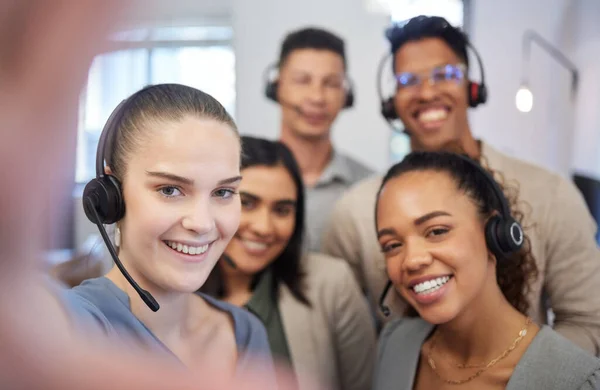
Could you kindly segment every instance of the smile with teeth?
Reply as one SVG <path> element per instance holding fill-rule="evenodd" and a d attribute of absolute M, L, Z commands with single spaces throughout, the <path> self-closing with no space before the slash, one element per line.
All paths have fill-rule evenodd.
<path fill-rule="evenodd" d="M 426 281 L 418 284 L 412 287 L 413 291 L 420 295 L 429 294 L 436 291 L 449 281 L 452 278 L 449 276 L 445 276 Z"/>
<path fill-rule="evenodd" d="M 262 251 L 267 249 L 269 245 L 263 242 L 254 241 L 247 239 L 240 238 L 240 240 L 247 249 L 254 251 Z"/>
<path fill-rule="evenodd" d="M 207 244 L 200 246 L 191 246 L 180 243 L 173 241 L 164 241 L 166 245 L 167 245 L 174 250 L 181 253 L 192 255 L 200 255 L 204 253 L 208 250 L 209 244 Z"/>
<path fill-rule="evenodd" d="M 420 122 L 427 123 L 436 122 L 444 120 L 447 118 L 448 114 L 447 110 L 443 108 L 436 108 L 434 109 L 429 109 L 423 110 L 418 113 L 417 117 Z"/>

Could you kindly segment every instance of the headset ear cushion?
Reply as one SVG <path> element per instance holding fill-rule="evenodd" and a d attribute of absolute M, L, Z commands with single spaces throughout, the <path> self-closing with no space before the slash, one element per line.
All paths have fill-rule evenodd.
<path fill-rule="evenodd" d="M 395 98 L 391 97 L 386 100 L 382 101 L 381 106 L 381 113 L 385 119 L 394 120 L 394 119 L 398 119 L 398 117 L 394 104 L 394 99 Z"/>
<path fill-rule="evenodd" d="M 278 81 L 271 81 L 267 83 L 265 90 L 265 96 L 269 99 L 275 102 L 278 102 L 277 94 L 278 86 Z"/>
<path fill-rule="evenodd" d="M 498 238 L 499 238 L 497 233 L 498 227 L 502 220 L 500 216 L 495 215 L 490 218 L 486 224 L 485 229 L 485 233 L 486 243 L 488 248 L 494 255 L 499 262 L 505 254 L 500 245 Z"/>
<path fill-rule="evenodd" d="M 346 99 L 345 101 L 344 108 L 349 108 L 353 107 L 354 103 L 354 94 L 352 88 L 349 88 L 346 95 Z"/>
<path fill-rule="evenodd" d="M 476 82 L 469 81 L 468 86 L 468 94 L 469 106 L 473 108 L 479 106 L 477 105 L 484 104 L 487 100 L 487 89 L 485 85 L 476 83 Z"/>
<path fill-rule="evenodd" d="M 487 222 L 485 229 L 486 241 L 488 248 L 497 258 L 502 257 L 506 257 L 518 251 L 522 248 L 524 240 L 524 234 L 521 225 L 515 220 L 511 218 L 505 220 L 501 216 L 495 215 Z"/>
<path fill-rule="evenodd" d="M 123 218 L 125 211 L 125 206 L 123 200 L 120 183 L 117 178 L 111 175 L 107 175 L 91 180 L 86 186 L 83 193 L 83 200 L 89 198 L 96 207 L 96 211 L 100 217 L 102 224 L 112 224 Z M 97 223 L 95 217 L 91 211 L 86 207 L 84 202 L 84 210 L 87 217 L 92 223 Z"/>
<path fill-rule="evenodd" d="M 478 87 L 479 104 L 483 104 L 487 102 L 488 98 L 487 87 L 483 84 L 479 84 Z"/>
<path fill-rule="evenodd" d="M 468 86 L 468 98 L 469 102 L 468 102 L 470 107 L 477 107 L 479 103 L 479 84 L 475 82 L 469 81 Z"/>
<path fill-rule="evenodd" d="M 522 248 L 524 240 L 524 235 L 523 230 L 521 226 L 517 221 L 512 218 L 508 218 L 510 219 L 503 220 L 499 225 L 497 229 L 497 234 L 499 243 L 505 253 L 513 253 L 518 251 Z"/>

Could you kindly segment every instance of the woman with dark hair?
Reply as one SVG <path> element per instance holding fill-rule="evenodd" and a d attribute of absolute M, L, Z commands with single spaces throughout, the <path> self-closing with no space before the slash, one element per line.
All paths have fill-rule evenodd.
<path fill-rule="evenodd" d="M 389 170 L 384 178 L 377 197 L 376 210 L 376 227 L 379 243 L 386 259 L 387 272 L 394 289 L 410 305 L 406 315 L 389 323 L 382 332 L 373 390 L 466 388 L 470 389 L 600 389 L 600 361 L 559 335 L 548 326 L 538 326 L 527 316 L 528 302 L 526 295 L 538 272 L 530 248 L 528 238 L 523 233 L 519 216 L 511 215 L 510 205 L 501 188 L 487 171 L 468 157 L 447 152 L 413 152 Z"/>
<path fill-rule="evenodd" d="M 281 143 L 252 137 L 242 137 L 243 153 L 241 174 L 243 178 L 239 188 L 242 205 L 242 215 L 239 228 L 226 249 L 223 259 L 215 269 L 202 290 L 230 303 L 247 308 L 262 320 L 266 327 L 272 352 L 275 358 L 291 365 L 296 373 L 300 389 L 310 389 L 306 374 L 334 390 L 365 390 L 370 388 L 373 361 L 375 357 L 375 331 L 367 305 L 349 268 L 344 261 L 315 253 L 303 254 L 303 241 L 305 218 L 305 194 L 299 168 L 289 149 Z"/>

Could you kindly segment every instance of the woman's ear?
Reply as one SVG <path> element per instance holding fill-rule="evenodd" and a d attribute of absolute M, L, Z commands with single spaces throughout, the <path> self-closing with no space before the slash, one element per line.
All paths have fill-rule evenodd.
<path fill-rule="evenodd" d="M 497 261 L 496 257 L 492 252 L 488 250 L 488 261 L 490 261 L 495 269 L 497 265 Z"/>
<path fill-rule="evenodd" d="M 105 166 L 104 169 L 104 173 L 107 175 L 112 175 L 112 171 L 110 167 L 109 166 Z"/>

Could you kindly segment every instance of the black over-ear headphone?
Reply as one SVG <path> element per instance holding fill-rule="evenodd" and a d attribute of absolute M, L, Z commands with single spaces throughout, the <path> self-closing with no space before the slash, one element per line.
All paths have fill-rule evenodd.
<path fill-rule="evenodd" d="M 521 224 L 511 215 L 509 203 L 498 183 L 489 172 L 476 161 L 465 155 L 457 155 L 472 166 L 479 172 L 491 186 L 496 197 L 500 204 L 500 214 L 496 214 L 490 217 L 485 226 L 485 234 L 487 247 L 494 255 L 499 262 L 517 252 L 523 247 L 524 239 L 524 233 Z"/>
<path fill-rule="evenodd" d="M 157 311 L 160 306 L 150 293 L 140 287 L 127 272 L 118 257 L 116 251 L 109 238 L 103 225 L 117 223 L 125 214 L 125 205 L 120 182 L 115 176 L 105 173 L 104 164 L 107 146 L 112 153 L 118 128 L 124 115 L 135 98 L 151 86 L 137 92 L 120 103 L 111 114 L 102 131 L 98 144 L 96 158 L 96 177 L 86 184 L 82 198 L 84 211 L 88 219 L 97 226 L 113 260 L 123 275 L 152 311 Z M 110 163 L 110 158 L 105 159 Z"/>
<path fill-rule="evenodd" d="M 490 217 L 485 226 L 485 234 L 486 244 L 488 248 L 494 255 L 498 263 L 500 263 L 511 255 L 517 252 L 523 247 L 524 241 L 524 234 L 523 229 L 520 223 L 512 217 L 508 200 L 497 182 L 489 172 L 476 161 L 465 155 L 457 154 L 457 156 L 475 168 L 487 182 L 491 185 L 493 192 L 500 204 L 500 214 L 496 214 Z M 390 313 L 390 309 L 383 303 L 392 284 L 389 280 L 380 298 L 379 303 L 380 310 L 387 317 Z"/>
<path fill-rule="evenodd" d="M 486 103 L 488 98 L 488 91 L 485 82 L 485 75 L 482 58 L 477 50 L 464 33 L 460 32 L 460 36 L 463 38 L 465 46 L 471 49 L 475 56 L 479 66 L 481 82 L 479 83 L 469 80 L 467 84 L 468 99 L 468 103 L 470 107 L 474 108 L 481 104 Z M 377 87 L 381 104 L 381 113 L 386 120 L 391 121 L 399 118 L 394 105 L 394 97 L 384 98 L 381 89 L 381 85 L 383 73 L 383 69 L 388 60 L 393 57 L 394 53 L 389 53 L 384 55 L 380 62 L 378 72 L 378 83 Z M 444 28 L 457 29 L 441 18 L 439 18 L 440 22 L 444 24 Z"/>
<path fill-rule="evenodd" d="M 278 69 L 278 64 L 273 64 L 268 67 L 265 71 L 263 76 L 266 84 L 265 91 L 265 96 L 269 99 L 277 103 L 281 103 L 278 97 L 278 84 L 279 82 L 277 77 L 272 77 L 271 75 L 274 70 Z M 346 90 L 346 96 L 343 108 L 345 109 L 353 107 L 355 99 L 353 89 L 353 84 L 350 78 L 346 76 L 345 81 L 347 83 Z"/>

